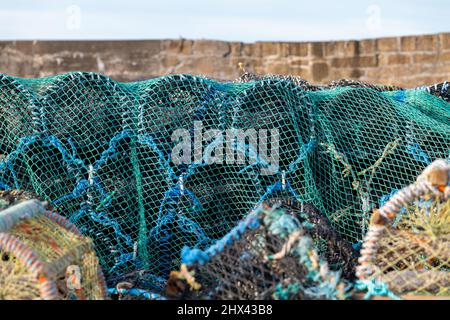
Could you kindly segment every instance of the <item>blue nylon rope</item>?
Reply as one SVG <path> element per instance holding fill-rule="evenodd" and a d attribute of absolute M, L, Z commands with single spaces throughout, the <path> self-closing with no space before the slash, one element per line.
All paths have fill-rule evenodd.
<path fill-rule="evenodd" d="M 192 249 L 186 246 L 184 246 L 181 252 L 181 258 L 183 263 L 187 265 L 192 265 L 196 263 L 204 264 L 209 261 L 212 256 L 214 256 L 220 252 L 222 252 L 227 245 L 231 245 L 235 240 L 239 240 L 242 235 L 249 229 L 254 229 L 258 227 L 260 223 L 259 219 L 260 215 L 260 210 L 258 209 L 251 213 L 242 221 L 222 238 L 205 250 L 201 250 L 197 248 Z"/>
<path fill-rule="evenodd" d="M 416 161 L 422 162 L 428 165 L 431 163 L 430 159 L 428 155 L 425 151 L 421 149 L 420 145 L 417 143 L 413 143 L 415 144 L 408 144 L 406 147 L 407 152 L 413 156 Z"/>
<path fill-rule="evenodd" d="M 156 293 L 150 292 L 146 290 L 134 288 L 130 289 L 125 289 L 109 288 L 108 291 L 109 294 L 119 294 L 128 295 L 136 297 L 140 297 L 141 296 L 149 300 L 166 300 L 166 298 Z"/>

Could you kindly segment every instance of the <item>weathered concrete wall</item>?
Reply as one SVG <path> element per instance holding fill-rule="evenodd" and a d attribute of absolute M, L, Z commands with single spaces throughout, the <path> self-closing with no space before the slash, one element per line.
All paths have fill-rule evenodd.
<path fill-rule="evenodd" d="M 120 81 L 132 81 L 172 73 L 184 73 L 201 74 L 214 78 L 225 80 L 235 79 L 239 74 L 238 63 L 242 62 L 247 70 L 259 73 L 270 73 L 299 75 L 315 83 L 324 83 L 341 78 L 349 78 L 383 84 L 394 84 L 409 87 L 450 80 L 450 32 L 442 34 L 374 39 L 357 41 L 319 42 L 305 43 L 268 42 L 244 43 L 201 40 L 197 41 L 189 40 L 109 41 L 6 41 L 0 42 L 0 72 L 15 76 L 26 77 L 40 77 L 78 70 L 99 72 Z"/>

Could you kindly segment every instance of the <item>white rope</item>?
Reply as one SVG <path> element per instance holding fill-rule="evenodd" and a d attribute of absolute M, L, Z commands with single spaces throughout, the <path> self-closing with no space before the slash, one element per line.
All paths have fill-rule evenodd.
<path fill-rule="evenodd" d="M 415 183 L 408 186 L 399 191 L 393 196 L 379 209 L 378 213 L 383 220 L 370 225 L 362 246 L 360 259 L 358 259 L 359 265 L 356 269 L 356 274 L 361 280 L 375 273 L 377 268 L 373 265 L 378 248 L 378 243 L 382 236 L 386 227 L 385 224 L 394 220 L 402 208 L 406 207 L 412 202 L 417 199 L 429 197 L 435 198 L 440 198 L 445 200 L 450 198 L 450 165 L 443 160 L 436 160 L 428 166 L 418 178 Z"/>

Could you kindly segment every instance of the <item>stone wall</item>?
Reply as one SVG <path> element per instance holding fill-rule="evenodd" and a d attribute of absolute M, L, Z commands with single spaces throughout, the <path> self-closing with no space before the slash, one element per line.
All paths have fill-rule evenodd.
<path fill-rule="evenodd" d="M 247 43 L 201 40 L 184 40 L 102 41 L 0 41 L 0 72 L 15 76 L 26 77 L 40 77 L 72 71 L 90 71 L 99 72 L 120 81 L 133 81 L 173 73 L 183 73 L 202 74 L 212 78 L 230 80 L 237 78 L 239 74 L 238 64 L 242 62 L 246 70 L 261 73 L 289 74 L 302 76 L 314 83 L 324 83 L 342 78 L 349 78 L 382 84 L 393 84 L 407 87 L 411 87 L 450 80 L 450 32 L 440 34 L 375 39 L 356 41 L 314 42 L 265 42 Z"/>

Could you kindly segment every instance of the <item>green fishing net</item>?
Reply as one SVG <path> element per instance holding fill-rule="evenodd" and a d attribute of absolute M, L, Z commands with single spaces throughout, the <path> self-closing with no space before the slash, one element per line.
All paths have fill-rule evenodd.
<path fill-rule="evenodd" d="M 450 104 L 446 102 L 448 83 L 435 88 L 404 89 L 366 85 L 355 82 L 337 82 L 327 86 L 314 86 L 293 77 L 247 77 L 238 82 L 220 82 L 188 75 L 174 75 L 130 83 L 120 83 L 99 74 L 75 72 L 49 78 L 23 79 L 0 75 L 0 188 L 30 191 L 51 202 L 58 211 L 76 225 L 83 234 L 92 238 L 104 272 L 112 282 L 138 270 L 144 271 L 148 287 L 163 288 L 171 270 L 179 269 L 181 249 L 186 246 L 204 250 L 228 233 L 252 209 L 265 200 L 273 198 L 293 198 L 321 213 L 340 237 L 356 248 L 366 232 L 371 211 L 382 204 L 398 189 L 410 183 L 433 159 L 450 157 Z M 230 150 L 245 157 L 245 162 L 210 163 L 211 158 L 219 157 L 223 142 L 218 135 L 204 139 L 200 145 L 190 144 L 190 163 L 173 162 L 174 147 L 179 143 L 173 140 L 174 131 L 184 129 L 194 141 L 195 134 L 209 130 L 221 132 L 231 129 L 268 131 L 268 135 L 233 143 Z M 257 147 L 266 146 L 272 149 L 278 143 L 278 167 L 270 174 L 263 173 L 269 163 L 255 154 Z"/>

